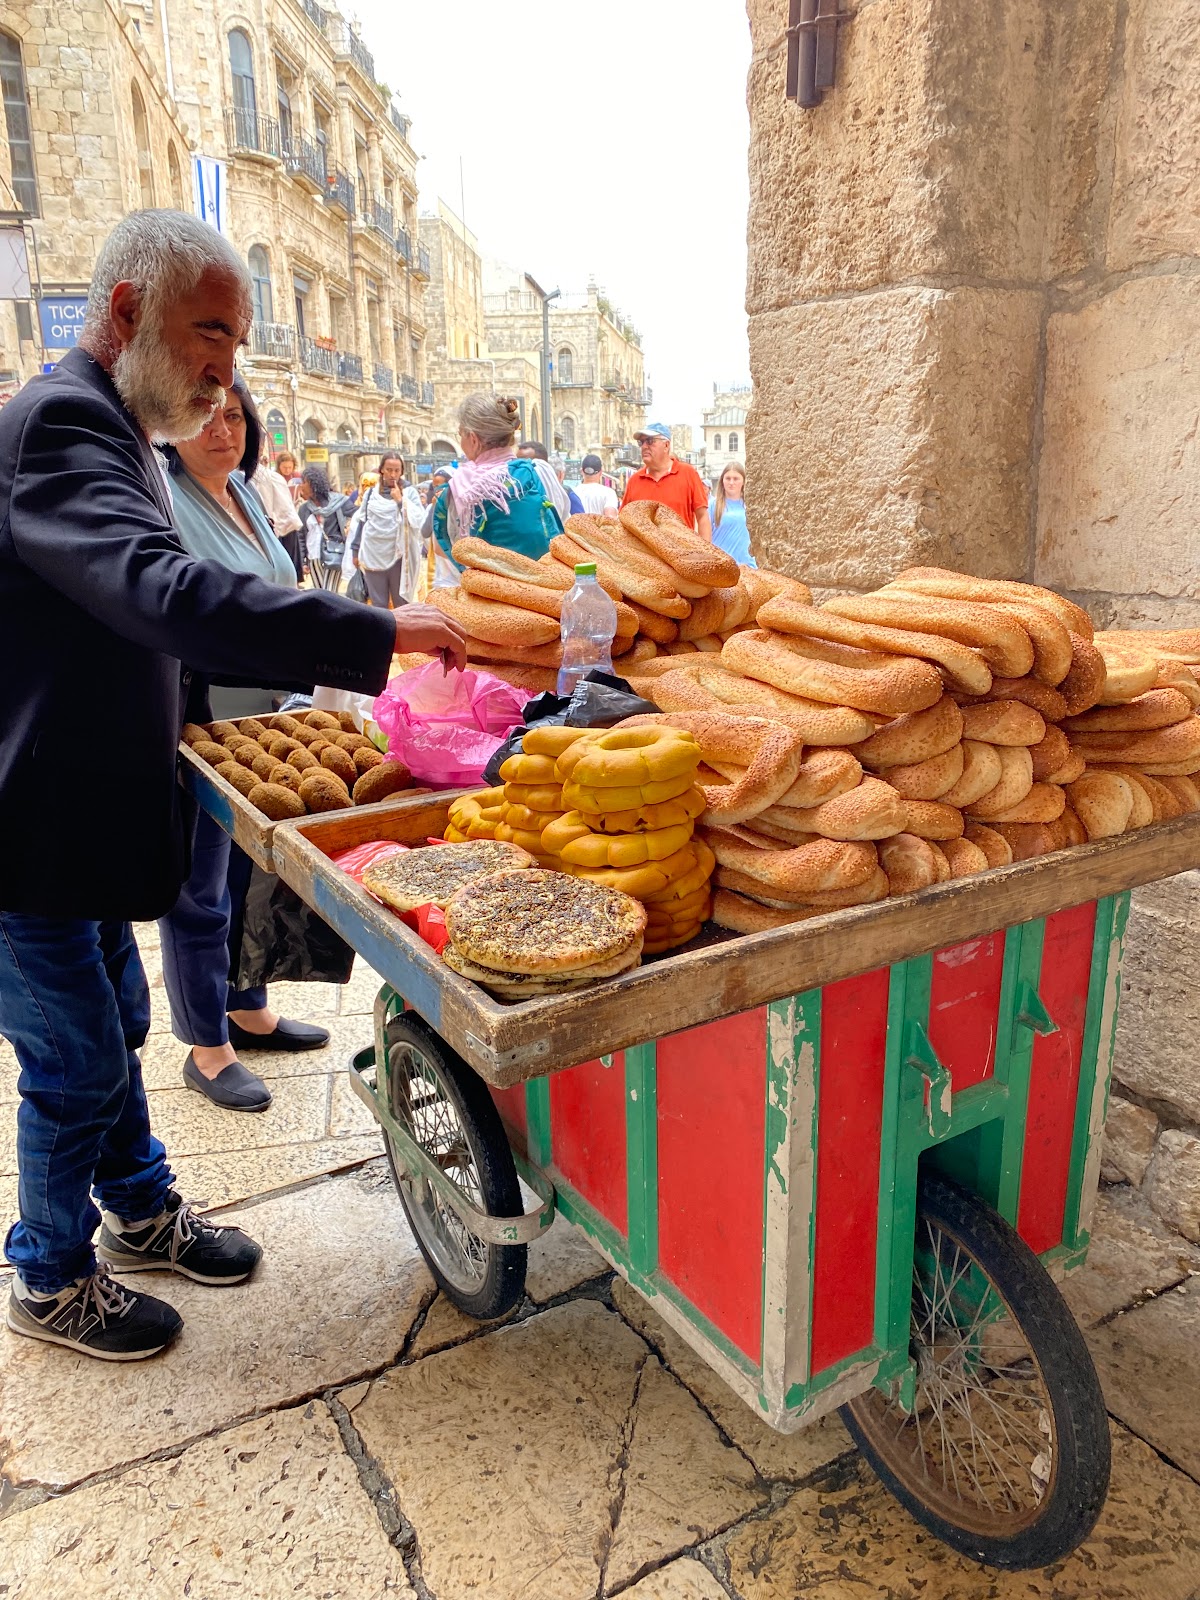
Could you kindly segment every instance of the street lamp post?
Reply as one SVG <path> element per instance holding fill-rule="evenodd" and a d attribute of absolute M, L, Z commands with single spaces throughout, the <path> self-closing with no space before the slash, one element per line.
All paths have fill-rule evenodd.
<path fill-rule="evenodd" d="M 542 425 L 543 441 L 548 451 L 552 450 L 553 436 L 551 422 L 551 362 L 549 320 L 549 310 L 550 302 L 560 297 L 562 291 L 557 289 L 544 295 L 542 308 L 543 326 L 542 364 L 541 373 Z"/>

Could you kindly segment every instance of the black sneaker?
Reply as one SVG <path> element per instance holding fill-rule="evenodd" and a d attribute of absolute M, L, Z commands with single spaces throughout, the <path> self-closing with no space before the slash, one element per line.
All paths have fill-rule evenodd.
<path fill-rule="evenodd" d="M 115 1282 L 102 1262 L 94 1274 L 47 1297 L 25 1288 L 18 1277 L 11 1287 L 5 1325 L 15 1333 L 59 1345 L 105 1361 L 134 1361 L 154 1356 L 171 1344 L 183 1326 L 181 1317 L 171 1305 Z"/>
<path fill-rule="evenodd" d="M 164 1210 L 156 1217 L 143 1222 L 127 1223 L 110 1212 L 102 1211 L 102 1225 L 97 1244 L 97 1256 L 124 1273 L 148 1270 L 169 1270 L 208 1285 L 231 1285 L 247 1279 L 262 1257 L 261 1247 L 236 1227 L 202 1217 L 172 1189 L 167 1195 Z"/>

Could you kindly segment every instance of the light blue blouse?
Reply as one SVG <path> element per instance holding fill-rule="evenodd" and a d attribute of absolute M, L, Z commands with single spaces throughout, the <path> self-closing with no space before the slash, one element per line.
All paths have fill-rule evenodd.
<path fill-rule="evenodd" d="M 751 554 L 744 501 L 726 500 L 720 526 L 716 527 L 716 497 L 712 496 L 709 503 L 709 510 L 713 523 L 713 543 L 731 555 L 742 565 L 756 566 Z"/>

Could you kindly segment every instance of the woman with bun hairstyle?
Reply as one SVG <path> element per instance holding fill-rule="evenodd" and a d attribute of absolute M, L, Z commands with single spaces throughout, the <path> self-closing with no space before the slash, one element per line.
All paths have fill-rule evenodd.
<path fill-rule="evenodd" d="M 746 476 L 744 466 L 737 462 L 729 462 L 722 472 L 709 506 L 714 544 L 728 553 L 741 565 L 756 566 L 750 551 L 744 496 Z"/>
<path fill-rule="evenodd" d="M 548 552 L 550 540 L 561 532 L 570 507 L 566 492 L 548 462 L 518 458 L 514 440 L 521 423 L 519 401 L 480 393 L 468 397 L 459 408 L 461 453 L 465 459 L 454 471 L 434 506 L 433 532 L 441 549 L 448 555 L 456 538 L 474 536 L 537 560 Z"/>

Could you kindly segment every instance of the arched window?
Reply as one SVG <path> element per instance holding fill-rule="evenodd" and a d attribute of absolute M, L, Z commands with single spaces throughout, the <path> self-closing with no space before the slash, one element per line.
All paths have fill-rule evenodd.
<path fill-rule="evenodd" d="M 732 454 L 736 454 L 738 447 L 739 435 L 735 432 L 729 434 L 728 441 L 728 451 Z"/>
<path fill-rule="evenodd" d="M 714 451 L 721 451 L 722 447 L 722 436 L 719 434 L 714 434 L 713 447 Z"/>
<path fill-rule="evenodd" d="M 315 444 L 320 441 L 321 433 L 321 426 L 315 419 L 309 418 L 303 425 L 303 439 L 306 444 Z"/>
<path fill-rule="evenodd" d="M 355 435 L 353 429 L 347 424 L 343 424 L 338 427 L 337 433 L 338 441 L 342 443 L 353 443 L 355 439 Z"/>
<path fill-rule="evenodd" d="M 252 47 L 246 33 L 239 29 L 231 31 L 228 37 L 230 63 L 233 86 L 233 107 L 236 142 L 243 149 L 258 149 L 260 145 L 257 118 L 257 101 Z"/>
<path fill-rule="evenodd" d="M 416 440 L 416 450 L 419 455 L 427 455 L 429 452 L 429 443 L 427 439 L 422 436 Z"/>
<path fill-rule="evenodd" d="M 266 415 L 266 427 L 269 438 L 272 455 L 276 455 L 288 446 L 286 419 L 279 409 L 271 409 Z"/>
<path fill-rule="evenodd" d="M 143 209 L 154 208 L 154 196 L 148 123 L 144 101 L 138 87 L 134 84 L 131 91 L 133 120 L 137 158 L 140 203 Z"/>
<path fill-rule="evenodd" d="M 252 282 L 253 317 L 257 323 L 273 323 L 273 298 L 269 259 L 266 251 L 261 245 L 252 245 L 248 253 L 248 264 Z"/>
<path fill-rule="evenodd" d="M 573 351 L 568 347 L 562 347 L 558 354 L 558 381 L 562 384 L 568 385 L 573 383 Z"/>
<path fill-rule="evenodd" d="M 2 94 L 13 191 L 19 208 L 36 217 L 40 211 L 33 152 L 30 116 L 25 77 L 20 46 L 17 39 L 0 31 L 0 90 Z"/>
<path fill-rule="evenodd" d="M 189 209 L 185 203 L 181 168 L 175 144 L 171 142 L 168 146 L 168 168 L 172 202 L 176 209 L 183 211 Z"/>
<path fill-rule="evenodd" d="M 563 449 L 569 453 L 573 453 L 576 445 L 576 426 L 572 417 L 564 416 L 560 422 L 560 431 Z"/>

